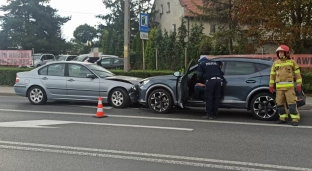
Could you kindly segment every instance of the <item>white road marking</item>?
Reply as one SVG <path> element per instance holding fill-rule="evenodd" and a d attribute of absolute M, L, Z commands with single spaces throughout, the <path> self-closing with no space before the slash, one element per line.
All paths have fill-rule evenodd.
<path fill-rule="evenodd" d="M 260 123 L 240 122 L 225 121 L 209 120 L 189 119 L 174 118 L 154 117 L 135 116 L 121 115 L 109 115 L 105 114 L 105 115 L 110 117 L 127 118 L 140 119 L 159 120 L 181 121 L 184 122 L 194 122 L 209 123 L 226 124 L 241 125 L 258 126 L 277 127 L 297 128 L 312 129 L 312 126 L 300 126 L 300 125 L 295 127 L 290 125 L 272 124 Z M 29 113 L 42 113 L 47 114 L 66 115 L 86 116 L 91 116 L 96 114 L 75 113 L 67 112 L 61 112 L 41 111 L 34 111 L 24 110 L 4 109 L 0 109 L 0 111 L 12 112 Z"/>
<path fill-rule="evenodd" d="M 257 163 L 245 162 L 233 161 L 223 160 L 204 158 L 200 158 L 183 156 L 167 155 L 163 154 L 145 153 L 126 151 L 111 150 L 103 149 L 88 148 L 78 147 L 67 146 L 51 145 L 47 144 L 29 143 L 20 142 L 6 141 L 1 141 L 0 139 L 0 144 L 7 144 L 7 145 L 1 145 L 0 146 L 0 148 L 15 148 L 17 147 L 12 145 L 24 146 L 36 147 L 47 148 L 51 148 L 67 150 L 84 151 L 91 152 L 95 152 L 91 154 L 108 153 L 119 154 L 124 155 L 128 155 L 141 156 L 150 157 L 165 158 L 169 159 L 186 160 L 200 162 L 207 162 L 223 164 L 232 165 L 238 165 L 255 167 L 259 167 L 273 169 L 293 170 L 302 171 L 311 171 L 312 169 L 299 167 L 295 167 L 278 165 L 265 164 Z M 12 146 L 6 146 L 10 144 Z"/>
<path fill-rule="evenodd" d="M 79 107 L 88 108 L 92 108 L 96 109 L 98 107 L 96 106 L 89 106 L 75 105 L 65 105 L 68 106 L 72 106 Z M 114 107 L 105 107 L 104 105 L 103 109 L 111 109 Z"/>
<path fill-rule="evenodd" d="M 69 124 L 75 124 L 94 125 L 111 126 L 124 127 L 145 128 L 156 129 L 172 130 L 189 131 L 193 131 L 193 129 L 187 128 L 167 127 L 154 126 L 138 125 L 118 124 L 105 123 L 87 122 L 69 121 L 49 120 L 31 120 L 27 121 L 22 121 L 4 122 L 0 122 L 0 127 L 10 127 L 29 128 L 56 128 L 54 127 L 45 127 L 45 125 L 50 125 Z"/>
<path fill-rule="evenodd" d="M 58 150 L 39 148 L 23 147 L 0 145 L 0 148 L 4 149 L 19 150 L 29 151 L 42 152 L 54 153 L 63 154 L 77 155 L 84 156 L 99 157 L 106 158 L 123 159 L 130 160 L 143 161 L 159 163 L 168 164 L 172 164 L 183 165 L 199 167 L 213 168 L 222 169 L 234 170 L 243 171 L 271 171 L 273 170 L 268 170 L 258 169 L 243 167 L 232 166 L 218 165 L 213 164 L 199 163 L 183 161 L 170 160 L 160 159 L 149 158 L 137 157 L 128 156 L 116 155 L 106 154 L 92 153 L 84 152 L 72 151 Z"/>

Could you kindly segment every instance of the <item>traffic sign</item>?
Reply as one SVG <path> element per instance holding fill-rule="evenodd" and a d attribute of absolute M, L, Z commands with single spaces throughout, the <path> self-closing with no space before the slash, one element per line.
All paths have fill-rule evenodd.
<path fill-rule="evenodd" d="M 142 32 L 140 32 L 140 39 L 148 40 L 148 33 Z"/>
<path fill-rule="evenodd" d="M 139 27 L 140 31 L 141 32 L 143 32 L 148 33 L 149 31 L 149 29 L 148 24 L 149 26 L 148 14 L 142 13 L 140 13 L 140 29 Z"/>

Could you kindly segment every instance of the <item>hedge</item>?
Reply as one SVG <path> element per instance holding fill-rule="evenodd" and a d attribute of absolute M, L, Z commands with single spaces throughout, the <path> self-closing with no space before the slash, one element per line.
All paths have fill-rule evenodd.
<path fill-rule="evenodd" d="M 27 71 L 31 70 L 31 68 L 27 68 L 7 67 L 0 67 L 0 86 L 13 86 L 15 83 L 15 79 L 17 71 L 18 72 Z M 136 77 L 145 78 L 153 76 L 166 75 L 173 75 L 174 71 L 152 70 L 132 70 L 129 72 L 125 72 L 122 70 L 110 70 L 117 75 L 133 76 Z M 312 71 L 310 70 L 303 70 L 302 73 L 303 74 L 304 88 L 306 92 L 311 92 L 312 90 Z"/>

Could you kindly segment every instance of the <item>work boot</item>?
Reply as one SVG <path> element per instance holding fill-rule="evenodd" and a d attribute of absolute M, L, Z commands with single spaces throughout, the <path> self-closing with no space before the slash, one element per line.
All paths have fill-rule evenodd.
<path fill-rule="evenodd" d="M 206 115 L 201 118 L 205 119 L 212 120 L 214 119 L 212 116 Z"/>
<path fill-rule="evenodd" d="M 276 122 L 278 123 L 276 124 L 286 124 L 288 122 L 284 120 L 280 120 Z"/>
<path fill-rule="evenodd" d="M 298 122 L 292 122 L 292 126 L 298 126 Z"/>

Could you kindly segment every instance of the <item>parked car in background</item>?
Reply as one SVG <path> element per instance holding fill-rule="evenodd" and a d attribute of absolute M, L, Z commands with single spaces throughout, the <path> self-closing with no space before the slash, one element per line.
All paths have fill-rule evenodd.
<path fill-rule="evenodd" d="M 77 55 L 62 55 L 58 56 L 55 60 L 54 58 L 54 61 L 70 61 L 77 57 Z"/>
<path fill-rule="evenodd" d="M 71 61 L 74 61 L 83 62 L 88 58 L 89 54 L 82 54 L 76 57 Z"/>
<path fill-rule="evenodd" d="M 106 68 L 107 69 L 123 69 L 124 67 L 124 58 L 107 57 L 105 57 L 103 58 L 102 56 L 102 60 L 101 63 L 102 67 Z"/>
<path fill-rule="evenodd" d="M 143 79 L 139 78 L 126 76 L 118 76 L 100 66 L 90 63 L 71 61 L 55 61 L 30 71 L 22 72 L 18 72 L 16 75 L 16 81 L 14 88 L 16 94 L 24 97 L 28 97 L 30 103 L 37 105 L 45 104 L 46 100 L 71 101 L 90 101 L 97 102 L 100 95 L 102 98 L 104 103 L 109 103 L 114 107 L 119 108 L 123 108 L 133 103 L 137 103 L 138 95 L 137 84 Z"/>
<path fill-rule="evenodd" d="M 275 101 L 275 94 L 269 93 L 269 80 L 271 67 L 273 63 L 272 61 L 246 58 L 228 58 L 225 57 L 221 58 L 213 58 L 212 61 L 221 61 L 223 64 L 222 70 L 227 83 L 222 86 L 222 99 L 220 108 L 234 108 L 250 110 L 255 118 L 262 120 L 271 120 L 278 117 L 277 108 Z M 205 101 L 195 101 L 188 99 L 191 95 L 189 89 L 193 88 L 195 84 L 190 86 L 189 82 L 193 77 L 197 70 L 198 64 L 194 65 L 193 60 L 192 60 L 185 69 L 184 73 L 176 72 L 172 75 L 151 77 L 142 80 L 139 84 L 139 102 L 144 105 L 148 106 L 151 110 L 157 113 L 167 113 L 175 106 L 182 108 L 189 107 L 205 107 Z M 305 105 L 306 98 L 303 91 L 299 92 L 295 90 L 298 97 L 297 103 L 298 107 Z"/>
<path fill-rule="evenodd" d="M 52 54 L 33 54 L 33 67 L 35 67 L 36 68 L 46 64 L 47 62 L 55 60 L 55 56 Z"/>

